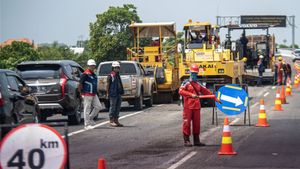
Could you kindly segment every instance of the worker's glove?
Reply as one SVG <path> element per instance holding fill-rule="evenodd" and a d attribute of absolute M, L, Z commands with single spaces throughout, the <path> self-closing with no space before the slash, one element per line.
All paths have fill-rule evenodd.
<path fill-rule="evenodd" d="M 198 98 L 198 96 L 194 94 L 193 93 L 191 97 L 194 98 Z"/>

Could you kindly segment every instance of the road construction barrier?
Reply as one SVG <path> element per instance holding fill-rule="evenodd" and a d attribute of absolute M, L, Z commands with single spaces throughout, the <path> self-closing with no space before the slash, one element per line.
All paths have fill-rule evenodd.
<path fill-rule="evenodd" d="M 256 125 L 258 127 L 268 127 L 270 126 L 267 121 L 266 110 L 265 111 L 264 99 L 261 99 L 260 102 L 260 109 L 259 113 L 258 122 Z"/>
<path fill-rule="evenodd" d="M 223 132 L 222 137 L 222 143 L 221 148 L 218 154 L 221 155 L 236 155 L 237 153 L 233 150 L 231 134 L 229 126 L 229 122 L 228 117 L 225 117 L 224 120 Z"/>

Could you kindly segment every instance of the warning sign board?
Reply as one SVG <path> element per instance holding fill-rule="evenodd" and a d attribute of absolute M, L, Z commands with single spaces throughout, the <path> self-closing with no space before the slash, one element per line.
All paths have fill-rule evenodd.
<path fill-rule="evenodd" d="M 0 168 L 11 169 L 9 168 L 30 169 L 55 168 L 59 169 L 63 169 L 65 166 L 67 158 L 67 148 L 66 144 L 64 140 L 61 136 L 54 128 L 41 124 L 26 124 L 18 127 L 9 132 L 3 139 L 0 145 Z"/>
<path fill-rule="evenodd" d="M 283 15 L 241 15 L 240 20 L 240 24 L 261 24 L 268 25 L 274 27 L 286 27 L 286 22 L 287 16 Z"/>

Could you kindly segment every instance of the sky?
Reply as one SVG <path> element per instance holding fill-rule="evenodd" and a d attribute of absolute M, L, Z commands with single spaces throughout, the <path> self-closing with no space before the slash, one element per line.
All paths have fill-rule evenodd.
<path fill-rule="evenodd" d="M 285 15 L 289 16 L 296 15 L 296 26 L 300 25 L 300 0 L 287 0 L 283 1 L 279 0 L 216 0 L 212 1 L 196 0 L 186 0 L 182 1 L 174 0 L 0 0 L 0 43 L 10 38 L 20 38 L 25 37 L 33 40 L 37 43 L 51 43 L 55 41 L 69 45 L 75 45 L 77 40 L 84 40 L 89 38 L 89 23 L 96 21 L 96 14 L 105 12 L 109 6 L 121 6 L 127 3 L 134 4 L 137 8 L 138 14 L 143 22 L 160 22 L 175 21 L 177 30 L 181 31 L 184 24 L 190 19 L 194 21 L 208 21 L 215 24 L 217 15 L 222 16 L 259 15 Z M 291 26 L 284 28 L 271 28 L 270 33 L 275 34 L 277 43 L 283 43 L 284 38 L 287 40 L 287 44 L 291 44 L 292 35 Z M 296 31 L 296 43 L 300 45 L 300 30 L 297 26 Z M 221 41 L 225 40 L 224 29 L 221 35 Z M 262 34 L 266 32 L 262 31 L 257 31 L 255 32 L 248 32 Z M 240 33 L 235 33 L 237 39 Z"/>

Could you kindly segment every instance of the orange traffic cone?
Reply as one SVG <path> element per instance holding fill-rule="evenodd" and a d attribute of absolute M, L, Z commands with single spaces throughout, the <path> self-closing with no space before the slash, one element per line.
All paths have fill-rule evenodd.
<path fill-rule="evenodd" d="M 100 158 L 98 161 L 98 169 L 106 169 L 105 160 L 106 159 Z"/>
<path fill-rule="evenodd" d="M 294 79 L 294 88 L 297 88 L 299 84 L 298 79 Z"/>
<path fill-rule="evenodd" d="M 292 89 L 291 80 L 289 77 L 286 87 L 286 91 L 285 92 L 286 96 L 292 96 Z"/>
<path fill-rule="evenodd" d="M 282 86 L 281 93 L 280 94 L 281 104 L 287 104 L 285 93 L 285 88 L 283 84 Z"/>
<path fill-rule="evenodd" d="M 283 111 L 281 104 L 280 91 L 280 90 L 278 87 L 276 93 L 275 106 L 273 110 L 278 111 Z"/>
<path fill-rule="evenodd" d="M 237 153 L 233 150 L 231 134 L 229 126 L 229 122 L 228 117 L 225 117 L 224 121 L 223 134 L 222 139 L 222 143 L 221 148 L 218 154 L 221 155 L 236 155 Z"/>
<path fill-rule="evenodd" d="M 259 114 L 258 123 L 255 125 L 258 127 L 268 127 L 270 126 L 267 121 L 265 108 L 264 104 L 264 100 L 262 98 L 260 101 L 260 110 Z"/>

